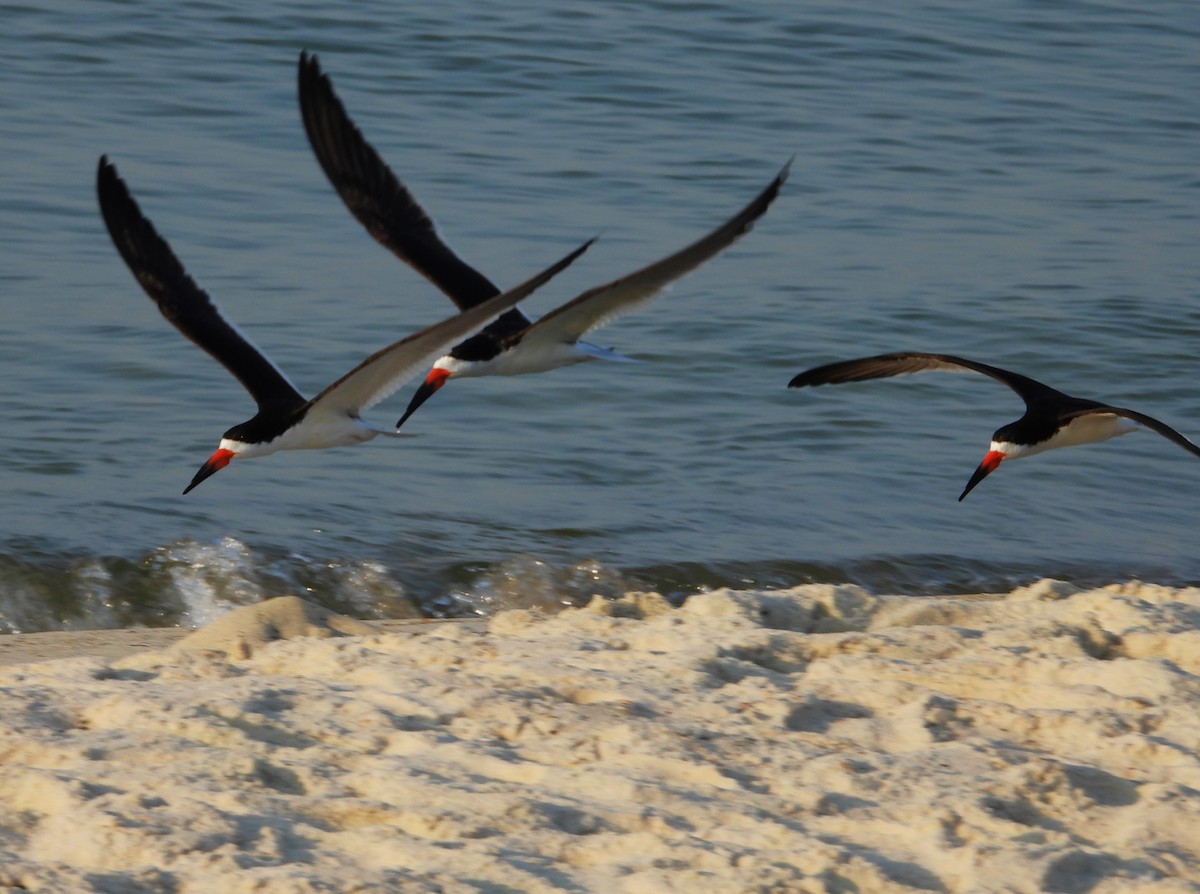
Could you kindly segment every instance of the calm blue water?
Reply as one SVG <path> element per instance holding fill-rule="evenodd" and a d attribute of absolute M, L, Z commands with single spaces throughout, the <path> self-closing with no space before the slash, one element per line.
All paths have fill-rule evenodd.
<path fill-rule="evenodd" d="M 1193 3 L 882 3 L 428 3 L 168 3 L 91 1 L 0 5 L 0 283 L 5 317 L 0 332 L 0 629 L 199 623 L 231 603 L 303 591 L 361 615 L 485 611 L 526 598 L 551 604 L 635 586 L 684 595 L 702 586 L 852 579 L 881 592 L 1000 588 L 1034 576 L 1199 582 L 1200 462 L 1161 438 L 1145 434 L 1006 466 L 959 504 L 956 498 L 996 427 L 1019 416 L 1019 400 L 986 378 L 935 375 L 802 392 L 784 388 L 792 374 L 815 363 L 902 348 L 958 353 L 1023 371 L 1067 391 L 1136 407 L 1200 438 L 1200 93 L 1200 18 Z M 301 48 L 317 52 L 358 124 L 430 210 L 455 248 L 500 284 L 512 284 L 597 232 L 602 241 L 525 307 L 535 314 L 683 245 L 741 206 L 795 153 L 791 182 L 755 232 L 641 314 L 620 320 L 594 338 L 648 363 L 587 365 L 531 378 L 453 382 L 411 421 L 414 439 L 237 463 L 184 498 L 180 492 L 226 428 L 252 414 L 237 382 L 171 329 L 136 286 L 104 233 L 92 191 L 97 156 L 107 152 L 194 276 L 304 390 L 315 392 L 381 345 L 449 314 L 451 304 L 367 237 L 331 191 L 308 149 L 295 105 L 295 66 Z M 372 412 L 378 422 L 396 418 L 412 386 Z"/>

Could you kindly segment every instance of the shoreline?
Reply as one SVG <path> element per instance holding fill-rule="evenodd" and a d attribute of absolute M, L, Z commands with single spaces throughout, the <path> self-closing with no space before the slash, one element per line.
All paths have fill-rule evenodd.
<path fill-rule="evenodd" d="M 20 634 L 0 639 L 0 794 L 9 811 L 0 827 L 0 882 L 27 890 L 206 890 L 270 892 L 385 889 L 407 892 L 562 891 L 1051 892 L 1166 894 L 1200 891 L 1200 833 L 1193 822 L 1200 795 L 1200 591 L 1136 583 L 1086 590 L 1051 580 L 1005 593 L 946 597 L 873 596 L 854 586 L 810 585 L 775 591 L 713 590 L 674 608 L 657 594 L 635 593 L 550 615 L 511 609 L 486 620 L 356 623 L 290 596 L 239 609 L 196 632 L 177 628 Z"/>

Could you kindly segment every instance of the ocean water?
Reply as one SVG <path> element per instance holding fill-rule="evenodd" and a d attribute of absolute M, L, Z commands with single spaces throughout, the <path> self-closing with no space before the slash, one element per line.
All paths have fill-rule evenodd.
<path fill-rule="evenodd" d="M 636 587 L 683 596 L 706 587 L 853 580 L 877 592 L 925 593 L 1005 588 L 1028 579 L 1199 581 L 1200 461 L 1150 433 L 1006 465 L 959 504 L 956 499 L 996 427 L 1021 415 L 1017 397 L 984 377 L 935 374 L 835 388 L 787 390 L 792 374 L 820 362 L 900 349 L 951 352 L 1014 368 L 1068 392 L 1137 408 L 1200 440 L 1200 22 L 1193 3 L 734 3 L 445 2 L 440 4 L 92 1 L 0 5 L 0 291 L 0 631 L 202 622 L 231 605 L 293 591 L 361 616 L 482 613 L 517 604 L 560 605 Z M 226 428 L 252 415 L 251 400 L 226 372 L 174 331 L 136 286 L 105 234 L 93 195 L 96 158 L 106 152 L 195 278 L 303 390 L 314 393 L 377 348 L 452 312 L 448 301 L 366 236 L 328 186 L 305 141 L 294 94 L 299 51 L 316 51 L 357 124 L 429 209 L 456 250 L 501 285 L 513 284 L 598 232 L 593 250 L 524 305 L 534 315 L 682 246 L 739 208 L 794 154 L 791 181 L 754 232 L 643 311 L 593 335 L 642 364 L 592 364 L 521 378 L 452 382 L 408 423 L 413 439 L 238 462 L 185 497 L 180 492 Z M 398 417 L 412 384 L 369 414 L 381 423 Z"/>

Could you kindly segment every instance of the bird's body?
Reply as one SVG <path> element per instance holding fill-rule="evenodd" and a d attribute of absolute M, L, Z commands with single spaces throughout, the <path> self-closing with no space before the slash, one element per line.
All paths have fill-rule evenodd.
<path fill-rule="evenodd" d="M 382 434 L 395 435 L 393 430 L 379 428 L 364 421 L 360 414 L 385 398 L 451 345 L 503 313 L 571 263 L 589 243 L 525 283 L 376 352 L 311 399 L 306 399 L 279 369 L 223 315 L 218 307 L 188 274 L 167 243 L 143 214 L 113 166 L 102 156 L 97 171 L 97 192 L 102 215 L 117 249 L 139 283 L 167 318 L 180 332 L 210 354 L 244 385 L 259 407 L 254 417 L 226 431 L 215 451 L 183 493 L 187 492 L 235 458 L 261 457 L 281 450 L 318 449 L 362 443 Z"/>
<path fill-rule="evenodd" d="M 590 290 L 534 322 L 515 308 L 437 360 L 398 423 L 398 427 L 448 379 L 490 375 L 525 375 L 597 359 L 629 360 L 616 352 L 582 341 L 585 334 L 651 301 L 667 285 L 714 256 L 747 232 L 775 198 L 789 171 L 788 166 L 741 212 L 690 246 L 626 276 Z M 440 288 L 461 308 L 471 307 L 495 294 L 495 285 L 450 250 L 427 213 L 369 143 L 349 117 L 314 55 L 301 53 L 298 78 L 301 113 L 310 142 L 319 163 L 347 207 L 375 239 Z"/>
<path fill-rule="evenodd" d="M 998 452 L 1002 452 L 1010 459 L 1035 455 L 1054 449 L 1096 443 L 1136 431 L 1142 426 L 1128 418 L 1102 409 L 1083 409 L 1081 414 L 1065 420 L 1057 418 L 1060 414 L 1045 417 L 1045 426 L 1030 424 L 1029 419 L 1014 431 L 1009 427 L 997 431 L 993 438 Z"/>
<path fill-rule="evenodd" d="M 987 453 L 960 496 L 960 501 L 1004 460 L 1032 456 L 1048 450 L 1103 441 L 1144 428 L 1154 431 L 1199 457 L 1200 448 L 1170 426 L 1140 412 L 1069 395 L 1023 375 L 976 361 L 950 355 L 914 352 L 901 352 L 842 361 L 813 368 L 799 374 L 790 381 L 789 388 L 863 381 L 931 370 L 972 371 L 986 375 L 1005 384 L 1019 395 L 1027 407 L 1022 418 L 995 430 Z"/>

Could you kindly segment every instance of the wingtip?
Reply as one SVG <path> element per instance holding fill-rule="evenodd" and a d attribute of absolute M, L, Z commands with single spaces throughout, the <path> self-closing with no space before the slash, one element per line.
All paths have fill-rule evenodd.
<path fill-rule="evenodd" d="M 790 174 L 791 168 L 797 155 L 793 154 L 782 167 L 776 179 L 781 184 L 786 181 Z"/>
<path fill-rule="evenodd" d="M 106 210 L 121 193 L 129 193 L 115 166 L 109 159 L 106 153 L 99 157 L 96 174 L 96 189 L 102 212 L 106 214 Z"/>
<path fill-rule="evenodd" d="M 589 239 L 582 244 L 557 263 L 552 269 L 556 273 L 567 267 L 587 251 L 596 241 L 600 237 L 596 236 Z"/>
<path fill-rule="evenodd" d="M 300 51 L 297 67 L 297 78 L 299 90 L 302 96 L 307 82 L 322 75 L 317 55 L 311 54 L 305 49 Z"/>

